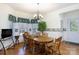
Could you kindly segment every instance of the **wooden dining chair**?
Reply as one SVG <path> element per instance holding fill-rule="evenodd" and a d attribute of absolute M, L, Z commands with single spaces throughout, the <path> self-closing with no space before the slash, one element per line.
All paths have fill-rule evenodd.
<path fill-rule="evenodd" d="M 55 39 L 55 41 L 51 47 L 48 47 L 51 54 L 60 54 L 60 49 L 62 37 L 58 37 L 60 38 Z"/>
<path fill-rule="evenodd" d="M 28 41 L 28 48 L 31 53 L 34 54 L 34 53 L 35 49 L 34 51 L 35 47 L 34 40 L 31 38 L 29 38 Z"/>
<path fill-rule="evenodd" d="M 36 41 L 32 40 L 34 39 L 29 39 L 29 49 L 28 47 L 29 50 L 33 55 L 41 53 L 40 52 L 40 43 Z"/>
<path fill-rule="evenodd" d="M 47 43 L 46 43 L 45 47 L 46 45 L 46 54 L 51 54 L 52 51 L 50 49 L 53 45 L 54 40 L 52 39 L 53 40 Z"/>
<path fill-rule="evenodd" d="M 53 52 L 58 53 L 56 54 L 60 54 L 60 49 L 62 37 L 60 37 L 56 39 L 55 42 Z"/>
<path fill-rule="evenodd" d="M 23 36 L 24 42 L 24 47 L 28 46 L 28 41 L 29 33 L 28 32 L 24 32 Z"/>
<path fill-rule="evenodd" d="M 38 37 L 40 36 L 40 32 L 37 32 L 35 36 Z"/>

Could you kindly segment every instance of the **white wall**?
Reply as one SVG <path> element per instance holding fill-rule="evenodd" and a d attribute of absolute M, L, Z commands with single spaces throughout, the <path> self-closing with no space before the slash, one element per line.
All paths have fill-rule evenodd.
<path fill-rule="evenodd" d="M 15 10 L 15 16 L 17 17 L 21 17 L 31 19 L 32 18 L 32 14 L 26 13 L 21 11 Z"/>
<path fill-rule="evenodd" d="M 71 11 L 79 9 L 79 4 L 75 4 L 75 5 L 70 6 L 62 8 L 63 9 L 56 10 L 47 14 L 46 16 L 45 14 L 45 19 L 44 19 L 47 23 L 48 28 L 61 28 L 61 20 L 63 20 L 61 14 L 68 12 L 72 12 Z M 79 42 L 78 37 L 78 33 L 68 32 L 67 31 L 65 32 L 61 33 L 63 32 L 58 33 L 60 34 L 59 36 L 63 35 L 63 39 L 67 41 L 78 43 Z M 53 38 L 54 34 L 55 34 L 59 32 L 55 32 L 51 31 L 51 35 Z M 65 23 L 64 26 L 68 25 Z M 63 21 L 65 22 L 65 20 Z M 77 37 L 77 38 L 76 39 L 76 37 Z"/>
<path fill-rule="evenodd" d="M 50 28 L 60 28 L 60 19 L 59 14 L 55 11 L 53 12 L 52 12 L 44 16 L 46 17 L 44 19 L 47 23 L 47 27 Z"/>
<path fill-rule="evenodd" d="M 13 14 L 14 10 L 8 6 L 3 4 L 0 4 L 0 29 L 7 28 L 12 28 L 11 23 L 12 22 L 8 21 L 8 14 Z"/>

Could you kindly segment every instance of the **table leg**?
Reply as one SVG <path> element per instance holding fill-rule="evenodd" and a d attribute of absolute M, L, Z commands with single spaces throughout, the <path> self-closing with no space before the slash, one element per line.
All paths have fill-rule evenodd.
<path fill-rule="evenodd" d="M 40 47 L 40 52 L 41 54 L 45 54 L 45 44 L 42 43 Z"/>
<path fill-rule="evenodd" d="M 15 40 L 15 44 L 19 44 L 19 39 L 18 41 L 19 37 L 20 36 L 15 36 L 16 42 Z"/>

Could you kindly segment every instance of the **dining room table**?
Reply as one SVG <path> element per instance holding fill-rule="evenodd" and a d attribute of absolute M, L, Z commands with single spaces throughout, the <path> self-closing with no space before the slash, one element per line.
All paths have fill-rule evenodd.
<path fill-rule="evenodd" d="M 45 36 L 44 37 L 42 36 L 38 36 L 40 37 L 35 37 L 32 39 L 36 42 L 39 42 L 42 47 L 40 51 L 41 54 L 46 54 L 46 44 L 53 41 L 53 38 Z"/>

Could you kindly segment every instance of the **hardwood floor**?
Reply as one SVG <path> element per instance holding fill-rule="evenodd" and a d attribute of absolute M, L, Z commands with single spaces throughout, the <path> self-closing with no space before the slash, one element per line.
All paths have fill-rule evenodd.
<path fill-rule="evenodd" d="M 60 49 L 62 55 L 79 55 L 79 45 L 69 43 L 65 42 L 67 43 L 63 42 Z"/>
<path fill-rule="evenodd" d="M 61 45 L 60 49 L 61 55 L 79 55 L 79 45 L 72 44 L 63 42 Z M 28 50 L 26 46 L 26 50 L 24 46 L 23 48 L 23 44 L 18 44 L 20 45 L 16 45 L 15 48 L 10 48 L 6 50 L 6 55 L 31 55 L 33 54 L 29 52 L 29 48 Z"/>
<path fill-rule="evenodd" d="M 23 46 L 22 42 L 21 44 L 15 46 L 15 48 L 9 48 L 6 52 L 7 55 L 31 55 L 33 53 L 30 53 L 28 49 L 26 48 L 28 47 L 23 47 Z"/>

